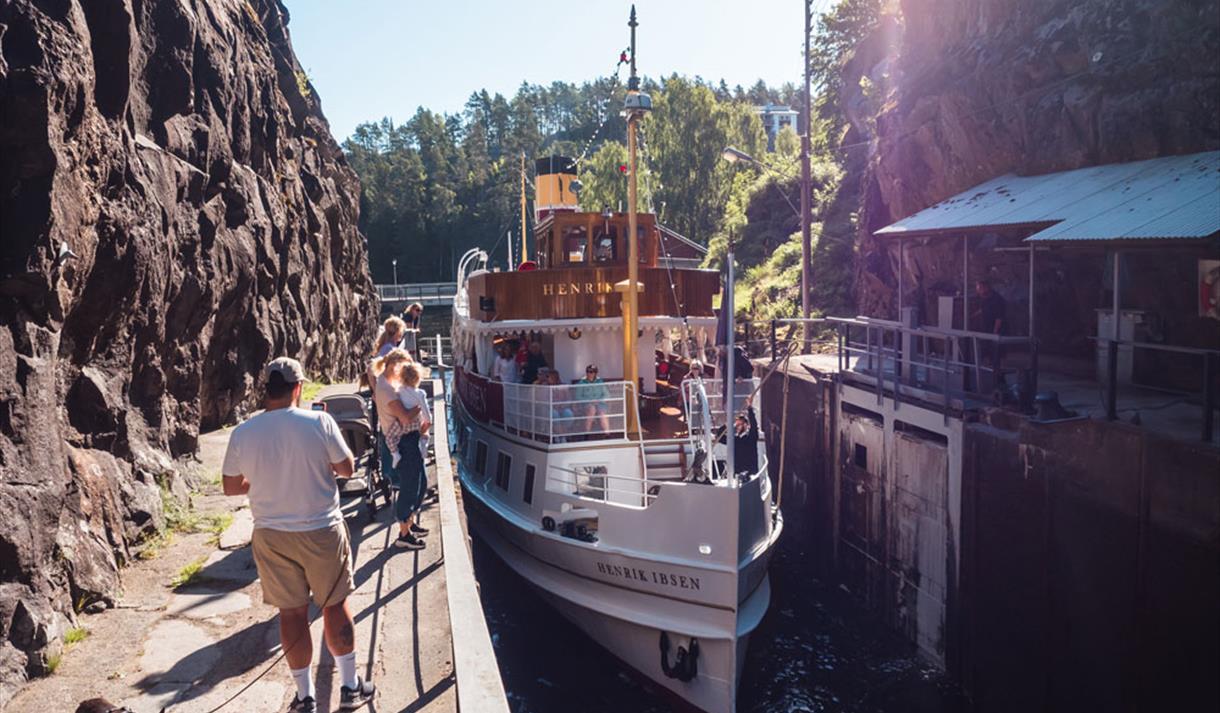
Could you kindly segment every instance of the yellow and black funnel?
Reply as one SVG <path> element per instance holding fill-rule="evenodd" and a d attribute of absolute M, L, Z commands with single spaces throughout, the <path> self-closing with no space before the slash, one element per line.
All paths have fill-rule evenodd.
<path fill-rule="evenodd" d="M 554 212 L 576 212 L 579 208 L 577 194 L 572 185 L 575 181 L 578 189 L 576 161 L 570 157 L 558 156 L 550 156 L 536 160 L 535 199 L 535 218 L 538 222 Z"/>

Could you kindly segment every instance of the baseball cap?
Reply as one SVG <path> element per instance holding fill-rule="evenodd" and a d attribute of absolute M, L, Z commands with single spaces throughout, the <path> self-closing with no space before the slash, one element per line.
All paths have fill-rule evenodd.
<path fill-rule="evenodd" d="M 277 374 L 287 383 L 294 383 L 303 382 L 307 380 L 300 362 L 294 359 L 286 357 L 281 357 L 269 362 L 265 369 L 265 374 L 268 379 Z"/>

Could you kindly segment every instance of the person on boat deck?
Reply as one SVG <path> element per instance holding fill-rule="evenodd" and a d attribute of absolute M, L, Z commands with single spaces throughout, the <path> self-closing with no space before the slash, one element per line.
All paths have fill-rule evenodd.
<path fill-rule="evenodd" d="M 745 411 L 737 414 L 734 420 L 733 438 L 734 468 L 737 475 L 753 475 L 758 469 L 758 451 L 757 446 L 759 433 L 751 395 L 745 400 Z M 724 442 L 726 438 L 722 436 L 720 440 Z"/>
<path fill-rule="evenodd" d="M 552 387 L 551 399 L 552 407 L 553 433 L 558 434 L 555 441 L 562 442 L 567 439 L 562 435 L 572 432 L 573 419 L 575 415 L 573 409 L 568 405 L 564 403 L 570 400 L 568 389 L 564 387 L 559 371 L 549 368 L 546 372 L 547 385 Z"/>
<path fill-rule="evenodd" d="M 609 391 L 600 377 L 598 367 L 592 363 L 586 367 L 585 378 L 577 383 L 573 390 L 575 400 L 585 402 L 578 405 L 583 411 L 585 418 L 584 427 L 585 433 L 594 433 L 594 421 L 598 421 L 601 428 L 600 433 L 606 433 L 610 431 L 608 415 L 608 407 Z"/>
<path fill-rule="evenodd" d="M 492 366 L 491 379 L 507 383 L 520 383 L 520 373 L 515 360 L 510 342 L 504 341 L 499 344 L 497 348 L 498 355 Z"/>
<path fill-rule="evenodd" d="M 537 341 L 530 341 L 522 371 L 522 383 L 532 384 L 537 381 L 540 370 L 549 366 L 547 361 L 542 352 L 542 344 Z"/>

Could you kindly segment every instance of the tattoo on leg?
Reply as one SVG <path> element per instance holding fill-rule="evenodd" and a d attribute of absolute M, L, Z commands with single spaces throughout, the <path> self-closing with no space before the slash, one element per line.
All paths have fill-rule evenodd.
<path fill-rule="evenodd" d="M 351 620 L 349 619 L 341 624 L 337 631 L 338 645 L 345 649 L 354 648 L 355 643 L 354 638 L 354 628 Z"/>

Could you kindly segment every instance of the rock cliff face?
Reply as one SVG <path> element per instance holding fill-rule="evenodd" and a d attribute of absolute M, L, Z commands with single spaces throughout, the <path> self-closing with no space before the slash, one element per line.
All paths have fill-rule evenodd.
<path fill-rule="evenodd" d="M 1220 148 L 1220 4 L 1214 0 L 1185 0 L 1169 3 L 1156 0 L 899 0 L 902 23 L 883 22 L 877 35 L 862 45 L 849 66 L 875 90 L 873 97 L 863 96 L 858 82 L 848 81 L 845 100 L 856 131 L 874 139 L 863 184 L 857 300 L 862 313 L 893 314 L 898 259 L 870 237 L 872 231 L 979 183 L 1005 173 L 1034 174 Z M 914 259 L 933 271 L 939 266 L 960 277 L 960 256 L 933 246 Z M 1078 319 L 1089 320 L 1098 285 L 1087 285 L 1061 298 L 1085 304 Z M 984 255 L 978 269 L 1004 272 L 1003 260 L 991 264 Z M 907 275 L 907 285 L 938 280 L 938 275 Z M 1063 262 L 1059 271 L 1071 276 L 1075 267 Z"/>
<path fill-rule="evenodd" d="M 276 354 L 294 355 L 317 377 L 351 378 L 370 342 L 377 309 L 357 220 L 359 185 L 330 134 L 318 101 L 289 44 L 287 12 L 278 0 L 5 0 L 0 3 L 0 708 L 22 677 L 43 673 L 66 624 L 80 608 L 115 596 L 120 567 L 140 540 L 163 524 L 162 499 L 184 488 L 174 459 L 194 452 L 198 431 L 231 422 L 255 404 L 260 366 Z"/>

